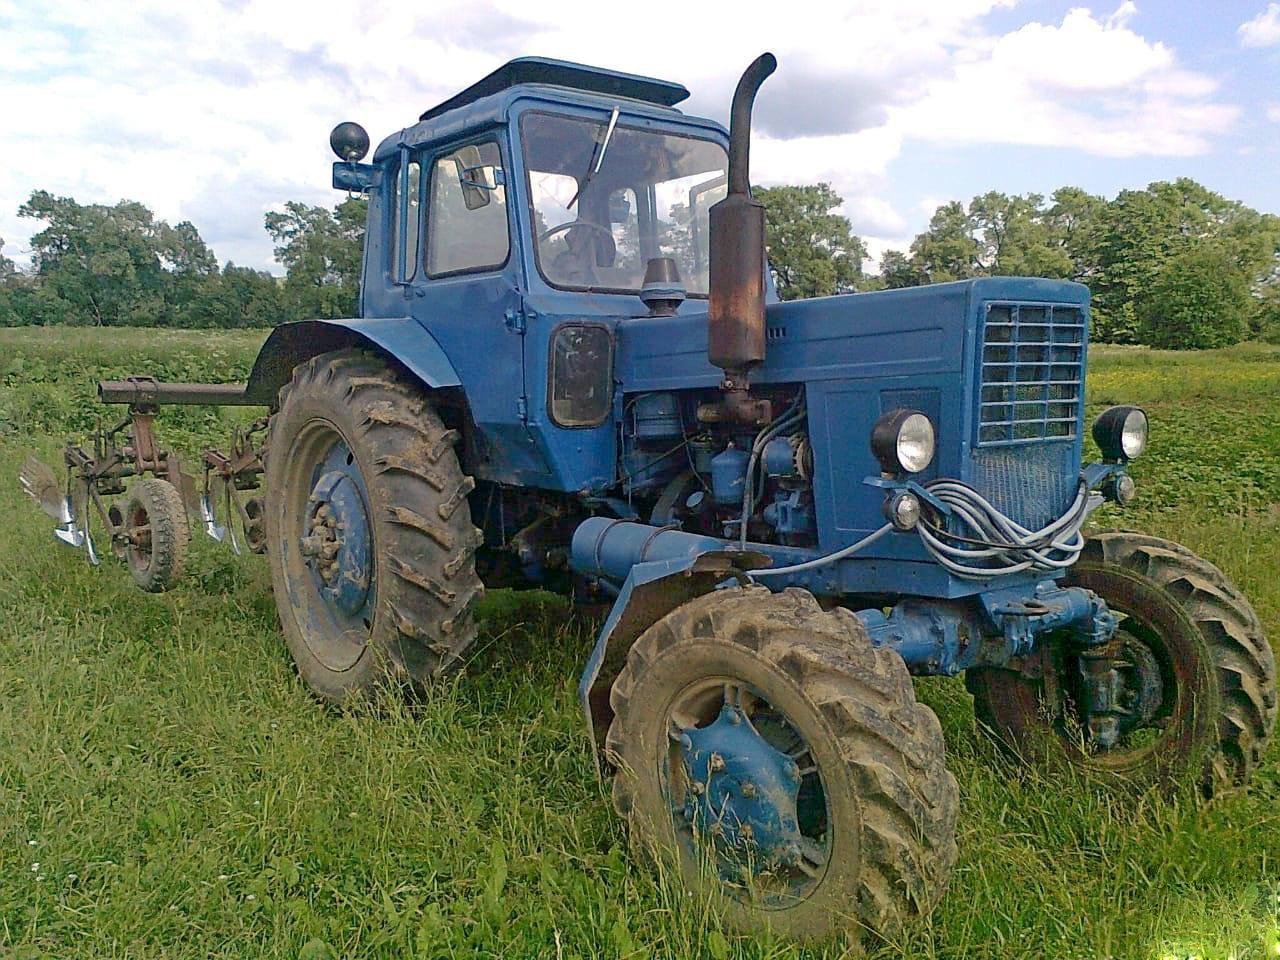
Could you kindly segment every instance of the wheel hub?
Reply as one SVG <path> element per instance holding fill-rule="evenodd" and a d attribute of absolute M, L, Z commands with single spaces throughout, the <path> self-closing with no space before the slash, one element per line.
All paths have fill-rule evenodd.
<path fill-rule="evenodd" d="M 715 721 L 705 727 L 685 729 L 679 740 L 687 783 L 683 816 L 722 858 L 736 855 L 755 875 L 778 866 L 799 863 L 805 841 L 798 824 L 797 801 L 802 775 L 796 761 L 764 741 L 740 707 L 726 703 Z"/>
<path fill-rule="evenodd" d="M 315 483 L 308 500 L 305 531 L 299 542 L 300 549 L 317 580 L 320 594 L 330 606 L 346 617 L 354 617 L 365 605 L 370 591 L 371 558 L 370 527 L 359 482 L 350 465 L 344 465 L 324 472 Z"/>
<path fill-rule="evenodd" d="M 1163 682 L 1159 664 L 1153 652 L 1140 640 L 1122 631 L 1105 644 L 1083 652 L 1080 657 L 1083 714 L 1091 742 L 1101 749 L 1112 749 L 1129 732 L 1152 720 L 1163 703 Z"/>

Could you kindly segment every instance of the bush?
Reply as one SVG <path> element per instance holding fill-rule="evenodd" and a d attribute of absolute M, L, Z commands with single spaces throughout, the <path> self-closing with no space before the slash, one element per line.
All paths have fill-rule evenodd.
<path fill-rule="evenodd" d="M 1248 280 L 1235 261 L 1223 247 L 1202 242 L 1193 244 L 1167 259 L 1157 272 L 1151 285 L 1139 295 L 1136 309 L 1139 340 L 1153 347 L 1168 349 L 1207 349 L 1233 345 L 1244 339 L 1250 310 L 1250 298 Z"/>

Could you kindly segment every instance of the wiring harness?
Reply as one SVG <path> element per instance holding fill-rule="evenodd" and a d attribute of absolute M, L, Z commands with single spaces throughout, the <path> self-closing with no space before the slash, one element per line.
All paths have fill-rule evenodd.
<path fill-rule="evenodd" d="M 957 480 L 941 479 L 924 485 L 929 494 L 948 507 L 955 522 L 950 530 L 934 510 L 926 509 L 917 527 L 923 544 L 936 561 L 956 576 L 966 579 L 987 579 L 1029 570 L 1052 571 L 1070 567 L 1076 560 L 1086 544 L 1082 529 L 1090 513 L 1104 501 L 1099 493 L 1091 493 L 1082 481 L 1073 503 L 1062 516 L 1038 530 L 1029 530 L 1001 512 L 973 488 Z"/>

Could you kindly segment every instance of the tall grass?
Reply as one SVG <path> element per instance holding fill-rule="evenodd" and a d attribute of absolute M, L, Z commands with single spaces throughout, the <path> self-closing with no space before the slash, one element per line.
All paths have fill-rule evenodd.
<path fill-rule="evenodd" d="M 630 851 L 593 768 L 575 693 L 575 681 L 598 624 L 575 617 L 558 597 L 497 593 L 481 608 L 482 634 L 466 670 L 412 705 L 392 700 L 359 710 L 334 711 L 312 701 L 295 676 L 280 641 L 264 564 L 196 541 L 189 579 L 166 596 L 142 595 L 116 564 L 91 571 L 79 556 L 55 547 L 45 521 L 21 497 L 12 476 L 29 451 L 55 456 L 59 434 L 79 425 L 81 382 L 30 375 L 66 362 L 89 379 L 136 364 L 237 376 L 257 346 L 247 337 L 70 332 L 74 342 L 25 330 L 0 332 L 4 388 L 20 392 L 40 383 L 71 412 L 49 414 L 34 440 L 22 421 L 0 442 L 0 844 L 0 957 L 119 958 L 275 957 L 834 958 L 853 954 L 851 941 L 813 949 L 725 931 L 711 908 Z M 1280 770 L 1273 756 L 1247 792 L 1203 806 L 1190 797 L 1111 797 L 1085 784 L 1010 767 L 974 729 L 970 702 L 959 680 L 920 681 L 919 695 L 940 714 L 961 792 L 960 859 L 947 896 L 932 917 L 872 953 L 882 958 L 1272 957 L 1280 930 Z M 1253 600 L 1272 636 L 1280 635 L 1280 410 L 1268 385 L 1280 381 L 1280 353 L 1251 347 L 1201 356 L 1101 351 L 1095 357 L 1090 403 L 1138 398 L 1153 416 L 1153 448 L 1138 468 L 1140 498 L 1131 514 L 1109 519 L 1177 539 L 1223 566 Z M 185 423 L 193 434 L 217 422 Z"/>

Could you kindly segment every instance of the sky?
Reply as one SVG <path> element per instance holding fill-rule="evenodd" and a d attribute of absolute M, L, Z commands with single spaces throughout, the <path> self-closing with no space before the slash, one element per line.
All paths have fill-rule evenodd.
<path fill-rule="evenodd" d="M 394 3 L 266 0 L 0 0 L 0 140 L 8 154 L 0 168 L 0 229 L 4 255 L 25 263 L 36 222 L 17 217 L 17 208 L 37 187 L 84 202 L 141 201 L 169 222 L 191 220 L 221 260 L 281 272 L 262 224 L 264 214 L 290 200 L 333 205 L 327 136 L 334 123 L 351 118 L 368 128 L 374 143 L 514 56 L 549 56 L 676 80 L 693 92 L 681 110 L 725 121 L 732 88 L 745 65 L 766 48 L 778 55 L 779 69 L 758 95 L 751 176 L 759 184 L 830 182 L 844 200 L 843 211 L 874 254 L 908 245 L 939 203 L 994 190 L 1047 194 L 1067 183 L 1106 195 L 1184 174 L 1262 211 L 1280 213 L 1280 3 L 1267 0 L 1116 0 L 1085 4 L 1042 0 L 811 0 L 801 5 L 646 0 L 642 3 L 517 0 Z"/>

